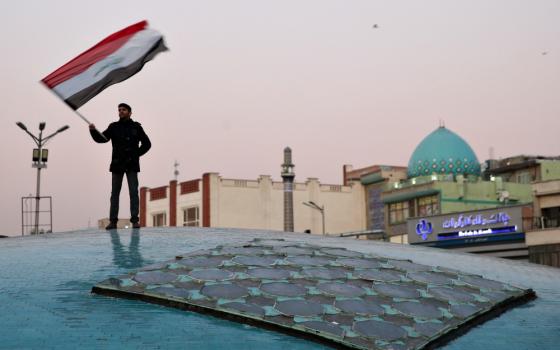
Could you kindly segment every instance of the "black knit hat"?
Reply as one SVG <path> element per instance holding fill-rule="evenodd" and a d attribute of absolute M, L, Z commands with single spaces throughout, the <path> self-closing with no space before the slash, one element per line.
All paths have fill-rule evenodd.
<path fill-rule="evenodd" d="M 131 107 L 129 107 L 131 106 L 125 103 L 121 103 L 117 106 L 120 108 L 122 107 L 127 109 L 130 113 L 132 111 Z"/>

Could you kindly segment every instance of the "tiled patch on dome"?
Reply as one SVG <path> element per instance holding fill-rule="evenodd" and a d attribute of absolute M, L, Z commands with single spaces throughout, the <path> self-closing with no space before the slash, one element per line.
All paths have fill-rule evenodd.
<path fill-rule="evenodd" d="M 94 293 L 140 300 L 203 313 L 312 339 L 338 347 L 358 349 L 422 349 L 442 344 L 463 333 L 469 328 L 535 296 L 532 290 L 519 288 L 471 274 L 415 263 L 411 261 L 383 258 L 337 248 L 318 247 L 292 241 L 259 239 L 239 245 L 225 246 L 176 256 L 174 260 L 156 264 L 124 276 L 112 277 L 96 285 L 93 289 Z"/>
<path fill-rule="evenodd" d="M 211 281 L 217 281 L 226 280 L 232 278 L 233 275 L 234 274 L 226 270 L 220 269 L 204 269 L 202 270 L 197 270 L 191 271 L 188 275 L 193 278 L 198 280 Z"/>
<path fill-rule="evenodd" d="M 295 284 L 287 282 L 272 282 L 270 283 L 264 283 L 260 285 L 260 290 L 264 292 L 275 296 L 296 297 L 303 297 L 307 295 L 308 291 L 305 287 Z"/>
<path fill-rule="evenodd" d="M 396 271 L 385 269 L 370 269 L 368 270 L 363 270 L 357 271 L 353 274 L 362 279 L 381 282 L 396 282 L 400 281 L 402 277 L 405 277 L 401 273 Z"/>
<path fill-rule="evenodd" d="M 341 269 L 333 268 L 307 268 L 302 270 L 302 274 L 308 277 L 319 279 L 329 280 L 336 279 L 344 279 L 346 276 L 346 271 Z"/>
<path fill-rule="evenodd" d="M 269 280 L 285 279 L 290 278 L 291 274 L 289 270 L 278 268 L 254 268 L 246 270 L 248 275 L 257 279 L 271 279 Z"/>
<path fill-rule="evenodd" d="M 379 305 L 359 299 L 344 299 L 340 300 L 337 300 L 334 305 L 335 307 L 345 313 L 356 314 L 361 315 L 379 315 L 384 312 L 384 308 Z"/>

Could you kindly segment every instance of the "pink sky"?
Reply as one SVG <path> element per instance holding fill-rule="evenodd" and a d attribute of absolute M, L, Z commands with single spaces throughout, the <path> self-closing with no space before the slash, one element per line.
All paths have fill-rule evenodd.
<path fill-rule="evenodd" d="M 2 102 L 0 158 L 1 170 L 0 235 L 21 235 L 20 197 L 35 193 L 36 170 L 31 168 L 32 140 L 14 124 L 20 120 L 36 133 L 39 121 L 46 121 L 48 133 L 67 123 L 71 128 L 51 141 L 49 167 L 42 173 L 42 194 L 54 196 L 54 231 L 84 228 L 108 214 L 110 183 L 110 146 L 95 144 L 88 134 L 87 125 L 37 81 L 112 32 L 146 18 L 153 28 L 164 34 L 170 51 L 159 55 L 137 75 L 120 84 L 110 87 L 79 110 L 101 129 L 117 118 L 116 105 L 123 100 L 133 106 L 133 118 L 141 122 L 152 141 L 153 148 L 141 161 L 140 186 L 154 187 L 167 184 L 173 176 L 173 161 L 181 163 L 179 181 L 197 178 L 204 172 L 219 172 L 223 177 L 256 179 L 260 174 L 268 174 L 278 181 L 283 147 L 292 147 L 297 181 L 316 176 L 324 183 L 340 183 L 343 163 L 360 167 L 376 164 L 406 165 L 414 147 L 444 119 L 446 126 L 468 140 L 481 162 L 487 158 L 491 146 L 497 158 L 521 154 L 560 155 L 560 2 L 556 0 L 522 1 L 507 0 L 429 1 L 285 1 L 107 1 L 83 2 L 65 1 L 4 1 L 0 3 L 2 46 L 0 93 Z M 121 218 L 129 217 L 126 186 L 121 196 Z"/>

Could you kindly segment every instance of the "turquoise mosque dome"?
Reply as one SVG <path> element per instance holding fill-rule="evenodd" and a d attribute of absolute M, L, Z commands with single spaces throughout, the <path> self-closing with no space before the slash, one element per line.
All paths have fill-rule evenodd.
<path fill-rule="evenodd" d="M 473 175 L 480 176 L 480 164 L 474 152 L 467 142 L 455 133 L 442 126 L 424 138 L 416 148 L 413 153 L 408 164 L 408 174 L 409 178 L 425 175 L 437 174 L 468 175 Z"/>

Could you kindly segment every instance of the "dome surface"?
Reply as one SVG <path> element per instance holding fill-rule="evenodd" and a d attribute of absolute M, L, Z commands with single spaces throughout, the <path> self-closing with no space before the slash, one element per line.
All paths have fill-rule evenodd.
<path fill-rule="evenodd" d="M 408 176 L 411 177 L 434 174 L 473 175 L 480 176 L 480 164 L 475 154 L 472 149 L 465 140 L 453 132 L 443 127 L 439 127 L 422 140 L 413 153 L 408 164 Z"/>

